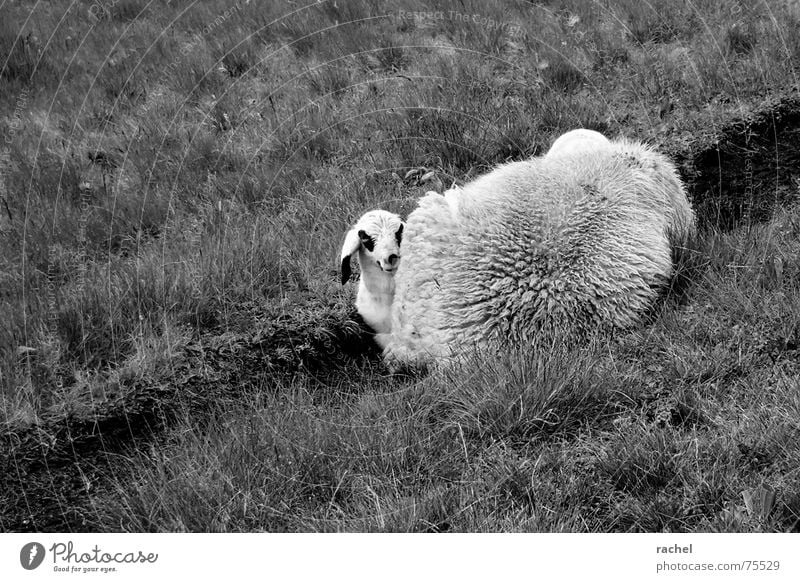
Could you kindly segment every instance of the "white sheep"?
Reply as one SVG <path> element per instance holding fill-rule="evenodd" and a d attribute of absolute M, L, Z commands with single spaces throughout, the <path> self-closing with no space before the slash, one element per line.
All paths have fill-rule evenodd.
<path fill-rule="evenodd" d="M 584 129 L 575 129 L 563 134 L 556 139 L 549 150 L 544 157 L 551 158 L 563 155 L 573 155 L 577 153 L 589 153 L 604 147 L 610 146 L 611 142 L 602 134 L 596 131 Z"/>
<path fill-rule="evenodd" d="M 365 213 L 346 234 L 341 253 L 341 280 L 343 286 L 351 276 L 350 257 L 356 253 L 361 272 L 356 301 L 357 311 L 368 325 L 376 332 L 376 339 L 384 337 L 391 329 L 391 310 L 395 288 L 395 274 L 400 262 L 400 246 L 404 225 L 400 217 L 395 214 L 381 210 L 375 210 Z"/>
<path fill-rule="evenodd" d="M 406 221 L 402 264 L 397 273 L 390 332 L 379 340 L 387 363 L 426 363 L 461 354 L 466 348 L 505 344 L 529 345 L 537 334 L 551 333 L 578 337 L 605 328 L 622 328 L 635 324 L 672 275 L 671 248 L 684 242 L 694 229 L 694 215 L 673 165 L 667 158 L 644 145 L 622 140 L 591 148 L 506 164 L 447 195 L 428 192 Z"/>

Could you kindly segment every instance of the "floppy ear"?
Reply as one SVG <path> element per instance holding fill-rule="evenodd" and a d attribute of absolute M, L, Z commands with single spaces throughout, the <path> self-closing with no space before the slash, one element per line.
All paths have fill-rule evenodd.
<path fill-rule="evenodd" d="M 348 281 L 351 275 L 350 257 L 360 249 L 361 241 L 357 229 L 353 228 L 347 234 L 341 252 L 341 280 L 343 285 Z"/>

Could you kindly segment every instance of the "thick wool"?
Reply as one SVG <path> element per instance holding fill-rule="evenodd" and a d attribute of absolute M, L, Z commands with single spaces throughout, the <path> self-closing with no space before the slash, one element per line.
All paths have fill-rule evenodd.
<path fill-rule="evenodd" d="M 610 146 L 611 142 L 602 134 L 596 131 L 585 129 L 575 129 L 563 134 L 556 139 L 545 156 L 551 158 L 557 156 L 578 154 L 579 153 L 590 154 L 600 148 Z"/>
<path fill-rule="evenodd" d="M 403 244 L 403 261 L 397 273 L 390 333 L 379 340 L 388 363 L 423 363 L 460 354 L 467 348 L 509 342 L 520 345 L 529 344 L 538 333 L 585 334 L 607 327 L 628 327 L 637 321 L 672 275 L 671 246 L 682 244 L 694 228 L 694 216 L 674 167 L 667 158 L 640 144 L 622 141 L 598 149 L 590 155 L 543 157 L 504 165 L 445 197 L 430 191 L 407 219 Z"/>

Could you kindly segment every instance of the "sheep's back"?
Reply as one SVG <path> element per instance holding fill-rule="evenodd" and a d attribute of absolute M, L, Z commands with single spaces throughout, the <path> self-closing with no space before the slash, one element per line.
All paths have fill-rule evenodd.
<path fill-rule="evenodd" d="M 456 204 L 433 192 L 424 197 L 407 221 L 403 247 L 403 262 L 398 273 L 389 356 L 411 361 L 447 356 L 467 345 L 482 345 L 494 341 L 527 342 L 542 332 L 583 334 L 607 326 L 624 327 L 634 323 L 668 278 L 671 270 L 670 242 L 666 234 L 677 220 L 669 210 L 673 205 L 669 171 L 656 178 L 650 160 L 627 151 L 612 151 L 577 164 L 564 157 L 556 160 L 537 159 L 505 165 L 463 187 Z"/>

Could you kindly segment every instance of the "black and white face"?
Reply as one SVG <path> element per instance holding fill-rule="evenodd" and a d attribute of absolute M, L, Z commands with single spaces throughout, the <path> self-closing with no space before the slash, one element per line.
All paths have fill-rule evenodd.
<path fill-rule="evenodd" d="M 403 224 L 396 216 L 396 220 L 383 221 L 378 225 L 370 225 L 365 228 L 358 230 L 358 236 L 361 242 L 362 250 L 368 259 L 374 262 L 383 272 L 394 272 L 399 265 L 400 257 L 400 246 L 402 238 Z"/>
<path fill-rule="evenodd" d="M 393 275 L 399 266 L 401 254 L 400 250 L 404 225 L 399 216 L 382 210 L 367 212 L 348 233 L 342 251 L 342 284 L 350 278 L 350 270 L 349 257 L 357 251 L 361 253 L 360 258 L 363 267 L 365 261 L 378 267 L 382 271 Z"/>

